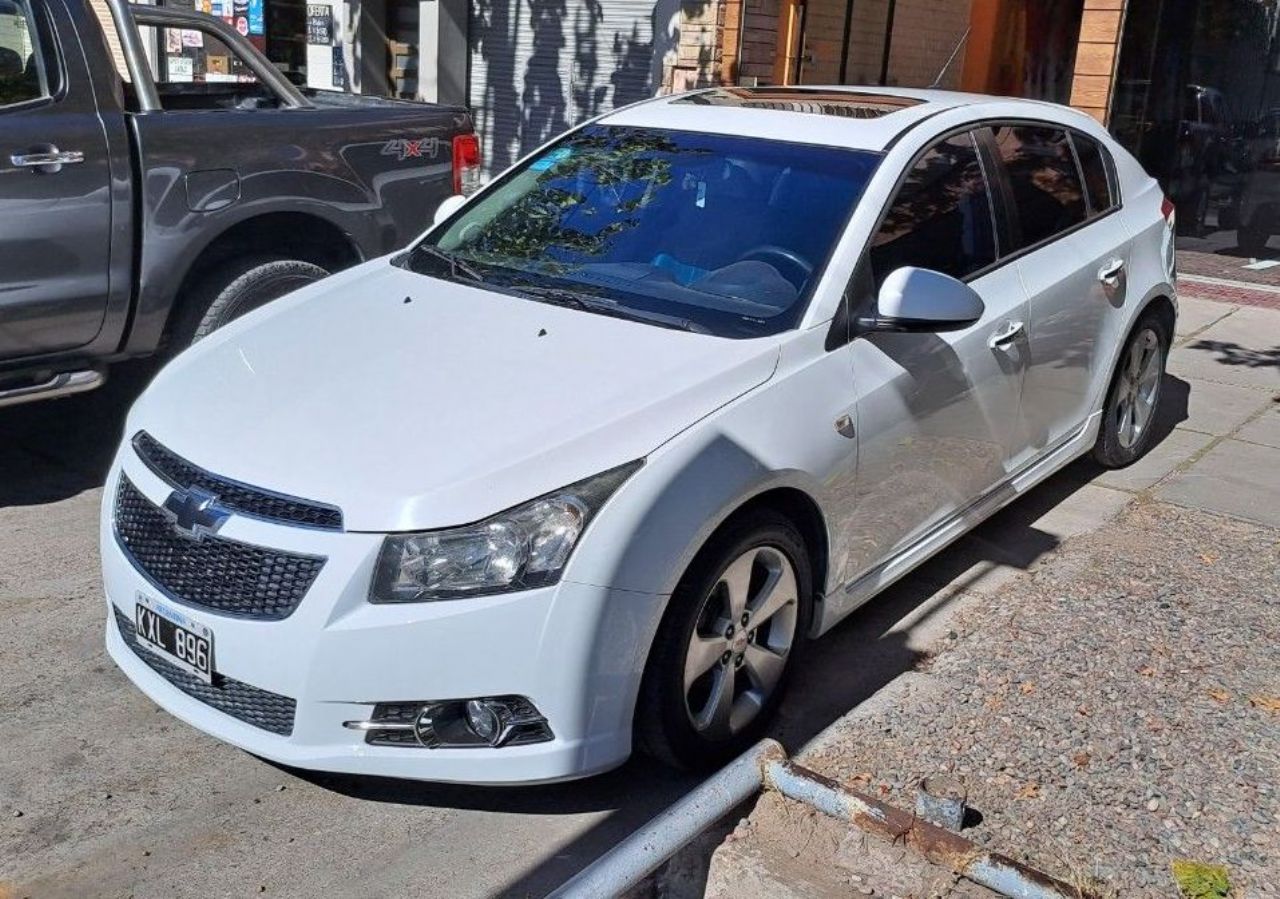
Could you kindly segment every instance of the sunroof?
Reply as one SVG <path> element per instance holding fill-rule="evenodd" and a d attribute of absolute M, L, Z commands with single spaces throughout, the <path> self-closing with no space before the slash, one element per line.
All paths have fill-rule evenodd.
<path fill-rule="evenodd" d="M 840 90 L 818 90 L 789 87 L 728 87 L 707 90 L 676 99 L 672 103 L 775 110 L 864 119 L 878 118 L 908 107 L 919 105 L 922 100 L 894 95 Z"/>

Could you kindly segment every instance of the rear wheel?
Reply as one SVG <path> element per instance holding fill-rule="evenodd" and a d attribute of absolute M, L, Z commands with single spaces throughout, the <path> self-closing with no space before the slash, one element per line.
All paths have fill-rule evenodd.
<path fill-rule="evenodd" d="M 1142 318 L 1134 328 L 1124 349 L 1107 398 L 1102 424 L 1093 453 L 1096 460 L 1106 468 L 1118 468 L 1133 463 L 1150 448 L 1153 428 L 1157 415 L 1170 339 L 1157 316 L 1149 314 Z"/>
<path fill-rule="evenodd" d="M 180 350 L 245 314 L 301 287 L 326 277 L 329 273 L 319 266 L 299 260 L 267 256 L 256 256 L 224 262 L 205 276 L 186 305 L 181 318 L 174 329 L 173 340 L 176 349 Z"/>
<path fill-rule="evenodd" d="M 747 748 L 762 736 L 777 708 L 806 637 L 812 613 L 811 563 L 802 537 L 788 519 L 773 511 L 757 510 L 732 521 L 707 544 L 675 590 L 654 643 L 643 681 L 636 722 L 638 743 L 644 751 L 678 767 L 699 768 L 718 765 Z"/>

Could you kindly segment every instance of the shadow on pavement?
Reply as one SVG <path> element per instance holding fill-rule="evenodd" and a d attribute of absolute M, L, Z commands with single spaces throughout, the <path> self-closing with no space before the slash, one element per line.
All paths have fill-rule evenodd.
<path fill-rule="evenodd" d="M 121 437 L 125 418 L 133 402 L 155 373 L 156 363 L 149 361 L 114 365 L 107 383 L 97 390 L 67 398 L 0 409 L 0 480 L 0 507 L 38 505 L 55 502 L 101 486 Z"/>

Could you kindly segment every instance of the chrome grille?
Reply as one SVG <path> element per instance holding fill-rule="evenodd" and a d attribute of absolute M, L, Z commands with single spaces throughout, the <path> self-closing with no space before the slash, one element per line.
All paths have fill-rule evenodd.
<path fill-rule="evenodd" d="M 215 675 L 214 684 L 208 684 L 140 646 L 133 621 L 113 605 L 116 624 L 124 641 L 137 656 L 154 671 L 180 691 L 230 716 L 261 729 L 283 736 L 290 736 L 293 730 L 296 708 L 296 700 L 223 676 Z"/>
<path fill-rule="evenodd" d="M 219 505 L 233 512 L 274 522 L 340 531 L 343 526 L 342 512 L 335 507 L 250 486 L 207 472 L 169 450 L 144 431 L 139 431 L 131 441 L 140 459 L 155 473 L 172 486 L 182 488 L 199 487 L 218 497 Z"/>
<path fill-rule="evenodd" d="M 166 513 L 146 498 L 125 476 L 121 474 L 114 510 L 116 536 L 136 567 L 160 588 L 176 600 L 224 614 L 260 619 L 277 620 L 286 618 L 296 609 L 324 565 L 324 558 L 269 549 L 211 535 L 196 539 L 178 531 Z"/>

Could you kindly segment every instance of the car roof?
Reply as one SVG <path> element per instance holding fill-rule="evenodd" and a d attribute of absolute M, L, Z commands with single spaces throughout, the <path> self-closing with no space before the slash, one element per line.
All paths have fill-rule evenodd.
<path fill-rule="evenodd" d="M 934 114 L 966 105 L 1000 103 L 1002 114 L 1062 121 L 1065 108 L 1043 102 L 935 89 L 914 89 L 893 87 L 836 85 L 829 86 L 747 87 L 714 87 L 642 101 L 607 114 L 600 121 L 604 125 L 660 128 L 728 134 L 744 134 L 769 139 L 839 146 L 879 152 L 884 150 L 903 133 Z"/>

